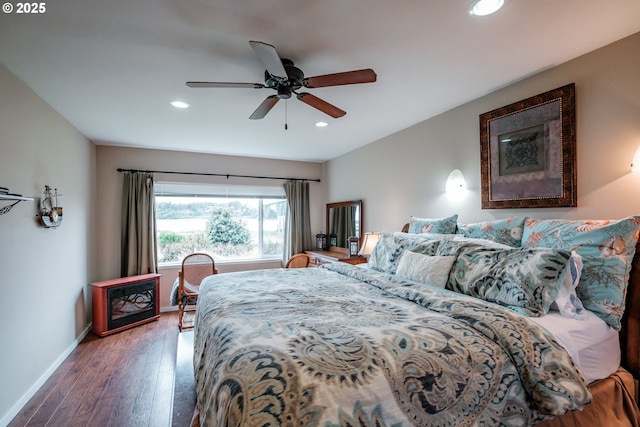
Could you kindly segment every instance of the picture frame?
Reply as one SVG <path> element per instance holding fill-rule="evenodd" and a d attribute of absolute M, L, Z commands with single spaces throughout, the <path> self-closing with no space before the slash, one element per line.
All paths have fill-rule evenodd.
<path fill-rule="evenodd" d="M 482 209 L 521 208 L 577 207 L 575 84 L 572 83 L 480 115 L 481 177 Z"/>

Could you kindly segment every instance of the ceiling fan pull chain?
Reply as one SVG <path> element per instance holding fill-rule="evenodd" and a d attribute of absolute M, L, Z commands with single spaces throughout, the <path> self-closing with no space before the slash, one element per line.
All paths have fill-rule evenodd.
<path fill-rule="evenodd" d="M 288 100 L 285 100 L 285 124 L 284 126 L 285 130 L 288 130 L 288 122 L 287 124 L 288 116 Z"/>

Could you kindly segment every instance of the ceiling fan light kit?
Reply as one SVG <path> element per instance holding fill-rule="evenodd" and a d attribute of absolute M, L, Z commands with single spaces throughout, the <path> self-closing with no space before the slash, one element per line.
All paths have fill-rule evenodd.
<path fill-rule="evenodd" d="M 203 82 L 190 81 L 185 84 L 192 88 L 245 88 L 262 89 L 266 88 L 275 90 L 278 94 L 268 96 L 248 118 L 255 120 L 264 118 L 269 111 L 282 99 L 287 100 L 294 94 L 298 100 L 334 118 L 345 116 L 345 111 L 307 92 L 296 92 L 302 88 L 315 88 L 376 82 L 377 74 L 371 69 L 366 69 L 335 73 L 305 78 L 304 73 L 294 65 L 293 61 L 279 56 L 274 46 L 260 41 L 249 41 L 250 45 L 265 67 L 264 78 L 265 83 Z"/>

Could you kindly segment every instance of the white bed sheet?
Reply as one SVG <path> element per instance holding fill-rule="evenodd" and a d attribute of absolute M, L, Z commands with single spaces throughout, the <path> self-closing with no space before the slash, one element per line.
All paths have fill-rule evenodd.
<path fill-rule="evenodd" d="M 565 347 L 575 362 L 582 370 L 589 383 L 606 377 L 619 368 L 621 359 L 621 354 L 619 338 L 619 333 L 607 325 L 604 321 L 588 310 L 583 310 L 584 318 L 581 320 L 562 316 L 557 312 L 553 311 L 544 316 L 531 319 L 551 332 L 559 343 Z"/>

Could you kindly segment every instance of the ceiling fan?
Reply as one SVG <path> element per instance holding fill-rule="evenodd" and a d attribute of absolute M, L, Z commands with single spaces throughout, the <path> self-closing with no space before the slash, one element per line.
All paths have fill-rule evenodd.
<path fill-rule="evenodd" d="M 371 69 L 366 69 L 335 73 L 305 78 L 303 71 L 295 67 L 293 61 L 284 58 L 280 58 L 274 46 L 260 41 L 249 41 L 251 47 L 265 66 L 265 83 L 202 82 L 188 81 L 186 85 L 193 88 L 248 88 L 261 89 L 265 88 L 274 89 L 278 94 L 268 96 L 251 115 L 249 119 L 262 119 L 276 104 L 281 99 L 289 99 L 294 93 L 298 100 L 334 118 L 343 117 L 347 112 L 307 92 L 297 92 L 301 87 L 314 88 L 365 83 L 375 82 L 377 77 L 375 72 Z"/>

